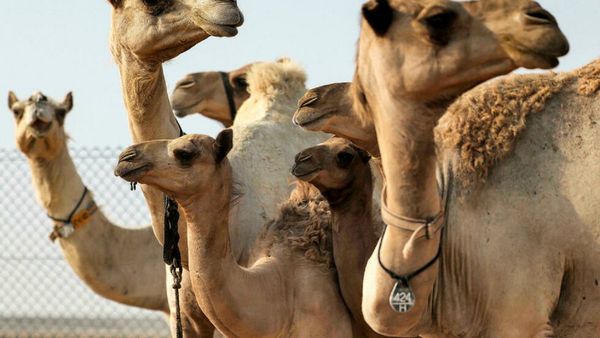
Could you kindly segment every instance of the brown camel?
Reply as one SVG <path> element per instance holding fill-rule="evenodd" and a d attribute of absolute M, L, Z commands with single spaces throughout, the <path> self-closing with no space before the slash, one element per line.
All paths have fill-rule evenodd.
<path fill-rule="evenodd" d="M 306 149 L 298 154 L 292 172 L 299 179 L 307 182 L 317 187 L 328 202 L 332 213 L 332 223 L 333 255 L 337 271 L 340 288 L 343 298 L 351 313 L 359 331 L 365 336 L 372 337 L 382 337 L 374 332 L 366 323 L 361 311 L 363 277 L 366 264 L 375 246 L 381 230 L 382 224 L 379 215 L 379 208 L 373 209 L 373 179 L 369 162 L 370 156 L 364 151 L 343 138 L 334 137 L 317 146 Z"/>
<path fill-rule="evenodd" d="M 279 219 L 268 226 L 268 233 L 260 237 L 258 247 L 263 247 L 264 256 L 248 268 L 239 266 L 231 250 L 228 217 L 232 196 L 232 169 L 226 157 L 232 146 L 233 139 L 232 130 L 225 130 L 215 139 L 200 135 L 188 135 L 177 139 L 145 142 L 128 148 L 121 155 L 115 173 L 130 182 L 138 182 L 155 186 L 177 200 L 183 210 L 187 223 L 190 253 L 189 260 L 192 284 L 199 304 L 216 327 L 227 336 L 244 337 L 350 337 L 352 333 L 348 313 L 339 294 L 331 262 L 325 225 L 330 222 L 325 203 L 318 203 L 319 191 L 302 188 L 282 207 Z"/>
<path fill-rule="evenodd" d="M 237 27 L 243 23 L 243 16 L 234 0 L 164 0 L 150 1 L 127 0 L 109 0 L 113 8 L 112 13 L 110 41 L 112 54 L 119 68 L 124 101 L 128 113 L 129 127 L 134 142 L 178 137 L 181 133 L 169 101 L 162 67 L 162 63 L 171 59 L 191 48 L 209 36 L 232 36 L 237 34 Z M 191 292 L 184 287 L 190 283 L 188 273 L 184 270 L 183 277 L 184 290 L 181 301 L 185 335 L 211 337 L 214 329 L 199 309 Z M 160 191 L 149 187 L 141 186 L 150 211 L 154 233 L 160 243 L 163 244 L 163 216 L 164 212 L 163 195 Z M 181 238 L 179 243 L 183 264 L 187 265 L 187 251 L 185 223 L 181 218 L 179 225 Z M 173 309 L 173 292 L 168 292 L 169 300 Z M 172 315 L 172 330 L 175 323 Z"/>
<path fill-rule="evenodd" d="M 124 229 L 109 221 L 95 203 L 91 192 L 87 190 L 72 161 L 67 146 L 67 136 L 64 129 L 65 118 L 73 106 L 72 96 L 70 92 L 62 102 L 58 102 L 39 92 L 34 93 L 29 99 L 21 101 L 11 91 L 8 96 L 8 103 L 16 122 L 16 144 L 28 159 L 32 174 L 33 182 L 37 197 L 49 216 L 55 220 L 55 230 L 51 235 L 51 239 L 58 239 L 64 257 L 76 274 L 88 287 L 101 296 L 119 303 L 169 313 L 165 283 L 165 270 L 161 260 L 162 254 L 160 246 L 156 241 L 151 226 L 135 229 Z"/>
<path fill-rule="evenodd" d="M 226 127 L 230 127 L 233 123 L 238 111 L 240 107 L 249 97 L 247 78 L 247 74 L 250 68 L 254 64 L 248 64 L 236 70 L 228 72 L 215 72 L 217 71 L 192 73 L 187 75 L 182 79 L 178 81 L 171 96 L 171 102 L 176 116 L 181 118 L 191 114 L 198 113 L 208 118 L 216 120 L 220 122 Z"/>
<path fill-rule="evenodd" d="M 298 108 L 294 115 L 293 120 L 295 124 L 307 130 L 324 132 L 348 139 L 375 157 L 379 157 L 379 152 L 374 125 L 371 124 L 363 125 L 353 108 L 351 93 L 351 83 L 335 83 L 311 89 L 305 93 L 298 103 Z"/>
<path fill-rule="evenodd" d="M 486 217 L 473 221 L 471 232 L 452 233 L 451 222 L 459 222 L 454 215 L 460 208 L 445 209 L 444 203 L 449 192 L 448 177 L 440 181 L 443 194 L 439 194 L 436 176 L 437 160 L 432 132 L 437 121 L 458 93 L 494 76 L 506 73 L 520 66 L 547 68 L 558 64 L 557 57 L 567 53 L 568 44 L 552 16 L 536 3 L 525 1 L 483 1 L 479 3 L 457 3 L 446 1 L 402 1 L 372 0 L 364 6 L 355 78 L 353 84 L 355 109 L 364 121 L 372 121 L 376 129 L 387 188 L 382 197 L 382 216 L 388 227 L 370 259 L 365 272 L 363 294 L 363 313 L 370 326 L 378 332 L 390 336 L 405 336 L 423 334 L 435 336 L 498 337 L 536 337 L 548 334 L 553 306 L 559 300 L 544 286 L 539 288 L 515 277 L 514 261 L 498 259 L 508 250 L 518 256 L 525 254 L 500 236 L 482 235 L 488 230 Z M 489 260 L 481 258 L 474 249 L 488 248 Z M 486 241 L 470 242 L 474 233 L 486 237 Z M 488 288 L 482 279 L 494 280 L 498 288 Z M 468 228 L 469 216 L 460 219 L 460 227 Z M 449 226 L 446 232 L 440 230 L 447 219 Z M 537 252 L 525 252 L 528 261 Z M 535 238 L 524 234 L 522 240 Z M 442 244 L 442 233 L 448 233 Z M 537 282 L 537 278 L 531 278 L 529 283 Z M 490 241 L 497 250 L 490 249 Z"/>

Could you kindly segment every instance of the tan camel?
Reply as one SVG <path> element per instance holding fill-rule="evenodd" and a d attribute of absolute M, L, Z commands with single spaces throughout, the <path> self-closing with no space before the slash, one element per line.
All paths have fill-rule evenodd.
<path fill-rule="evenodd" d="M 234 36 L 237 32 L 237 27 L 243 23 L 243 16 L 234 0 L 173 0 L 169 1 L 109 0 L 113 7 L 112 14 L 110 41 L 112 54 L 119 67 L 125 105 L 128 112 L 129 127 L 134 142 L 157 139 L 174 138 L 180 136 L 180 130 L 169 101 L 162 67 L 162 63 L 173 58 L 210 36 Z M 183 277 L 184 288 L 181 299 L 185 336 L 211 337 L 214 329 L 198 307 L 191 291 L 184 289 L 189 283 L 188 273 L 184 270 Z M 163 194 L 158 190 L 142 186 L 142 190 L 150 210 L 154 232 L 159 242 L 163 244 Z M 187 265 L 187 248 L 184 221 L 180 220 L 179 224 L 181 237 L 180 244 L 183 263 Z M 171 309 L 173 305 L 173 293 L 168 292 Z M 175 323 L 172 315 L 172 331 Z"/>
<path fill-rule="evenodd" d="M 268 226 L 267 231 L 257 244 L 266 254 L 248 268 L 240 267 L 231 249 L 228 215 L 231 204 L 233 184 L 232 168 L 226 157 L 232 146 L 233 139 L 232 130 L 225 130 L 215 139 L 200 135 L 189 135 L 173 140 L 145 142 L 128 148 L 121 155 L 115 173 L 128 181 L 153 185 L 177 200 L 184 212 L 187 223 L 190 253 L 189 261 L 193 287 L 199 303 L 215 326 L 227 336 L 238 337 L 350 337 L 352 333 L 348 313 L 339 294 L 330 255 L 330 245 L 327 233 L 330 216 L 318 191 L 300 187 L 282 207 L 279 218 Z"/>
<path fill-rule="evenodd" d="M 295 124 L 307 130 L 316 131 L 320 131 L 333 134 L 340 137 L 346 138 L 375 157 L 379 157 L 379 152 L 374 125 L 371 123 L 364 125 L 360 122 L 359 116 L 355 112 L 352 105 L 351 88 L 351 83 L 335 83 L 311 89 L 305 93 L 298 103 L 298 108 L 294 115 L 293 120 Z"/>
<path fill-rule="evenodd" d="M 392 1 L 369 1 L 363 8 L 363 18 L 355 78 L 353 83 L 355 108 L 364 121 L 372 121 L 376 128 L 388 190 L 382 197 L 382 217 L 389 226 L 369 261 L 365 272 L 363 294 L 363 313 L 370 326 L 378 332 L 390 336 L 426 334 L 434 336 L 499 337 L 535 337 L 548 335 L 552 329 L 547 325 L 556 300 L 545 286 L 538 288 L 536 277 L 527 281 L 514 277 L 522 263 L 502 259 L 508 251 L 534 271 L 541 269 L 542 265 L 530 266 L 532 257 L 545 251 L 521 251 L 521 245 L 506 245 L 502 235 L 487 237 L 489 227 L 501 232 L 503 226 L 486 227 L 490 218 L 469 219 L 469 213 L 452 206 L 446 215 L 436 178 L 437 160 L 433 138 L 433 127 L 456 95 L 487 79 L 510 71 L 519 66 L 547 68 L 558 64 L 557 57 L 567 52 L 568 46 L 553 17 L 535 3 L 527 1 L 485 1 L 475 3 Z M 481 279 L 492 280 L 504 288 L 488 289 Z M 488 250 L 490 260 L 480 259 L 477 250 Z M 451 224 L 459 221 L 453 213 L 464 215 L 457 230 Z M 530 240 L 537 237 L 522 234 L 520 240 Z M 441 180 L 443 191 L 447 193 L 448 181 Z M 462 231 L 470 221 L 473 227 L 467 233 Z M 471 241 L 474 236 L 486 236 L 485 240 Z M 449 228 L 444 232 L 440 230 L 447 219 Z M 377 262 L 379 250 L 382 263 Z M 498 270 L 498 275 L 486 273 Z M 390 270 L 387 274 L 381 265 Z M 442 233 L 447 233 L 442 243 Z"/>
<path fill-rule="evenodd" d="M 375 246 L 382 227 L 379 208 L 373 209 L 373 179 L 369 163 L 370 156 L 363 150 L 358 148 L 345 139 L 334 137 L 320 145 L 306 149 L 298 154 L 292 172 L 299 179 L 312 184 L 317 187 L 328 202 L 332 213 L 332 223 L 333 255 L 337 271 L 338 279 L 342 296 L 352 315 L 357 328 L 365 337 L 382 337 L 374 332 L 366 323 L 361 311 L 363 277 L 366 264 Z"/>
<path fill-rule="evenodd" d="M 16 123 L 16 142 L 20 151 L 26 155 L 31 169 L 33 182 L 37 197 L 50 217 L 63 220 L 54 221 L 56 225 L 51 237 L 58 240 L 65 259 L 80 279 L 90 288 L 102 297 L 124 304 L 169 313 L 165 283 L 165 269 L 161 261 L 162 253 L 150 226 L 137 229 L 124 229 L 109 221 L 95 203 L 91 192 L 87 190 L 74 165 L 67 148 L 67 136 L 64 129 L 65 116 L 73 106 L 72 96 L 70 92 L 62 102 L 55 101 L 39 92 L 34 93 L 28 100 L 19 101 L 15 93 L 9 92 L 8 104 L 14 115 Z"/>
<path fill-rule="evenodd" d="M 171 102 L 176 116 L 181 118 L 196 113 L 200 114 L 208 118 L 216 120 L 220 122 L 226 127 L 230 127 L 233 123 L 239 109 L 243 102 L 249 98 L 247 78 L 247 72 L 253 64 L 248 64 L 236 70 L 228 72 L 215 72 L 217 71 L 192 73 L 187 75 L 182 79 L 178 81 L 171 96 Z"/>

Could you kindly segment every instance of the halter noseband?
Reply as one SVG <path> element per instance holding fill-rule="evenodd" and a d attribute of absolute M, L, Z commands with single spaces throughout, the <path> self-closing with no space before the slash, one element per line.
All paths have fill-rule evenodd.
<path fill-rule="evenodd" d="M 229 78 L 228 73 L 224 72 L 220 72 L 221 77 L 225 92 L 227 97 L 230 113 L 230 115 L 232 122 L 234 121 L 237 114 L 237 109 L 235 104 L 234 97 L 233 89 L 229 81 Z"/>

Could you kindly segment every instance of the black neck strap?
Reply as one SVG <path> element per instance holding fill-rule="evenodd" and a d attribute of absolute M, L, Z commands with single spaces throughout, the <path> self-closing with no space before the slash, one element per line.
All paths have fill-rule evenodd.
<path fill-rule="evenodd" d="M 234 97 L 233 89 L 229 81 L 229 77 L 228 73 L 224 72 L 220 72 L 225 92 L 227 97 L 230 112 L 230 116 L 233 123 L 237 114 L 237 109 L 235 104 Z"/>
<path fill-rule="evenodd" d="M 383 244 L 383 240 L 387 227 L 387 226 L 384 222 L 384 226 L 380 241 L 377 256 L 380 267 L 393 279 L 403 283 L 404 286 L 408 286 L 408 282 L 413 278 L 420 274 L 431 267 L 440 257 L 441 254 L 442 238 L 440 238 L 440 241 L 436 255 L 426 264 L 422 267 L 410 273 L 403 275 L 397 274 L 390 269 L 385 266 L 381 260 L 381 248 Z"/>
<path fill-rule="evenodd" d="M 84 199 L 88 192 L 88 188 L 84 186 L 84 189 L 82 194 L 79 200 L 71 212 L 66 219 L 62 219 L 54 217 L 47 213 L 47 216 L 52 220 L 56 222 L 62 222 L 60 223 L 70 224 L 74 215 L 81 205 Z"/>

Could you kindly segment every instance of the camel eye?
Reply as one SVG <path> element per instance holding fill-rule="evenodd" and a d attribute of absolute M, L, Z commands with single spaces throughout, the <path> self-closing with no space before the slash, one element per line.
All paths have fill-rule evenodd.
<path fill-rule="evenodd" d="M 14 109 L 13 112 L 15 118 L 17 119 L 21 118 L 22 114 L 23 114 L 23 110 L 19 109 Z"/>
<path fill-rule="evenodd" d="M 196 152 L 191 151 L 183 149 L 176 149 L 175 151 L 174 149 L 174 154 L 175 158 L 185 165 L 189 165 L 192 161 L 193 159 L 197 157 L 198 153 Z"/>
<path fill-rule="evenodd" d="M 445 8 L 436 8 L 431 11 L 430 15 L 427 15 L 419 20 L 425 27 L 429 36 L 429 40 L 433 43 L 437 45 L 443 46 L 448 44 L 451 38 L 452 32 L 452 27 L 458 18 L 458 14 L 452 10 Z"/>
<path fill-rule="evenodd" d="M 155 16 L 159 16 L 160 15 L 168 9 L 172 2 L 172 0 L 142 0 L 142 1 L 147 8 L 151 15 Z"/>
<path fill-rule="evenodd" d="M 232 83 L 235 88 L 239 90 L 246 90 L 248 86 L 248 84 L 245 76 L 240 76 L 232 79 Z"/>
<path fill-rule="evenodd" d="M 352 162 L 354 158 L 354 154 L 344 151 L 338 153 L 337 156 L 338 165 L 342 168 L 347 168 Z"/>

